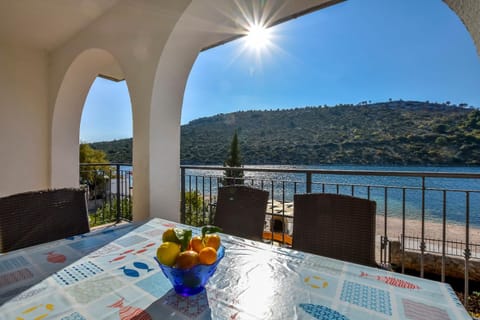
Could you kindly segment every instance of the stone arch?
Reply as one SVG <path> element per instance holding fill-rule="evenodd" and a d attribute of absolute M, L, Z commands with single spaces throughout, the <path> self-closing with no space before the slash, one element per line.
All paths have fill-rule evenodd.
<path fill-rule="evenodd" d="M 477 53 L 480 57 L 480 1 L 476 0 L 443 0 L 453 12 L 457 15 L 464 25 L 469 33 L 477 49 Z"/>
<path fill-rule="evenodd" d="M 150 175 L 149 184 L 150 216 L 157 216 L 173 221 L 180 221 L 180 167 L 180 133 L 181 111 L 184 92 L 189 73 L 199 51 L 196 42 L 182 41 L 181 36 L 170 38 L 169 43 L 164 50 L 158 65 L 154 83 L 150 113 L 149 153 Z M 181 49 L 175 44 L 181 42 Z M 179 201 L 171 201 L 175 198 Z"/>
<path fill-rule="evenodd" d="M 260 9 L 256 2 L 251 5 L 249 1 L 231 1 L 213 0 L 211 1 L 192 1 L 185 10 L 170 34 L 156 66 L 150 110 L 149 127 L 149 208 L 150 216 L 157 216 L 174 221 L 178 221 L 180 217 L 180 132 L 181 112 L 186 84 L 192 67 L 198 55 L 203 49 L 215 46 L 238 37 L 246 32 L 247 17 L 237 17 L 239 11 L 245 10 L 247 16 L 253 17 Z M 311 3 L 307 1 L 298 1 L 284 5 L 280 1 L 268 7 L 273 25 L 280 22 L 285 17 L 294 17 L 299 12 L 307 13 L 313 10 Z M 333 0 L 326 3 L 336 2 Z"/>
<path fill-rule="evenodd" d="M 81 117 L 86 97 L 95 78 L 100 75 L 110 78 L 117 79 L 122 79 L 123 75 L 120 65 L 113 55 L 109 52 L 103 49 L 92 48 L 83 51 L 75 57 L 65 73 L 59 88 L 55 101 L 51 115 L 51 141 L 50 164 L 50 184 L 52 188 L 69 187 L 79 187 L 79 136 Z"/>
<path fill-rule="evenodd" d="M 150 215 L 165 218 L 172 221 L 180 221 L 180 132 L 181 112 L 186 84 L 192 67 L 198 55 L 202 49 L 236 35 L 232 31 L 238 29 L 231 25 L 236 23 L 225 16 L 224 12 L 232 12 L 231 7 L 228 11 L 225 7 L 231 6 L 233 3 L 217 0 L 210 2 L 194 1 L 186 9 L 172 31 L 162 51 L 155 73 L 150 111 L 149 138 L 149 160 L 150 168 L 149 191 Z"/>
<path fill-rule="evenodd" d="M 228 7 L 232 2 L 211 1 L 207 3 L 199 1 L 194 1 L 187 7 L 170 35 L 161 55 L 156 69 L 150 106 L 149 141 L 149 206 L 150 216 L 158 216 L 174 221 L 179 221 L 180 197 L 180 177 L 180 122 L 184 91 L 190 71 L 199 53 L 203 49 L 223 43 L 240 35 L 239 24 L 232 16 L 226 16 L 221 13 L 236 11 Z M 470 9 L 478 13 L 480 9 L 480 1 L 474 0 L 461 0 L 462 4 L 461 10 L 451 4 L 457 0 L 444 0 L 460 18 L 466 26 L 479 51 L 480 29 L 464 14 Z M 277 23 L 287 20 L 312 11 L 308 7 L 301 11 L 300 7 L 293 9 L 288 6 L 281 6 L 279 16 L 286 17 L 274 22 Z M 327 1 L 325 5 L 336 3 Z"/>

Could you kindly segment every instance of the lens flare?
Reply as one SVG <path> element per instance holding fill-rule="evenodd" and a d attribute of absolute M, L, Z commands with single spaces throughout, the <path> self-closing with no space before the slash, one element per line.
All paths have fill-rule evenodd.
<path fill-rule="evenodd" d="M 270 45 L 271 41 L 271 34 L 269 29 L 264 26 L 260 25 L 252 25 L 248 30 L 246 38 L 246 44 L 250 49 L 259 50 L 266 48 Z"/>

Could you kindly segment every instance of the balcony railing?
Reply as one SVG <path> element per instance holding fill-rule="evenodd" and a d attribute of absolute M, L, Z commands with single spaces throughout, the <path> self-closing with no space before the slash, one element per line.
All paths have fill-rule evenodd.
<path fill-rule="evenodd" d="M 441 264 L 438 280 L 445 281 L 448 277 L 448 257 L 460 257 L 463 268 L 463 288 L 455 288 L 464 292 L 466 301 L 470 290 L 478 291 L 477 284 L 479 279 L 470 280 L 469 276 L 475 264 L 480 264 L 478 249 L 480 240 L 480 210 L 480 173 L 468 173 L 395 171 L 326 170 L 243 167 L 228 170 L 243 170 L 244 174 L 242 183 L 269 191 L 270 195 L 269 205 L 267 209 L 264 234 L 265 240 L 284 246 L 291 244 L 294 219 L 293 210 L 293 195 L 297 193 L 308 193 L 315 192 L 345 194 L 377 201 L 377 261 L 383 265 L 393 262 L 390 250 L 392 243 L 397 242 L 400 247 L 400 262 L 395 266 L 396 270 L 403 273 L 407 272 L 424 277 L 426 272 L 431 276 L 431 255 L 437 255 Z M 181 166 L 181 222 L 193 225 L 201 225 L 213 223 L 218 189 L 224 181 L 224 167 L 202 166 Z M 410 270 L 406 257 L 408 253 L 417 254 L 418 264 L 415 270 Z"/>
<path fill-rule="evenodd" d="M 123 220 L 132 221 L 132 205 L 133 177 L 130 164 L 114 164 L 86 163 L 80 165 L 80 184 L 87 192 L 87 200 L 90 225 L 95 226 L 111 223 L 118 223 Z"/>
<path fill-rule="evenodd" d="M 395 263 L 396 271 L 404 273 L 412 273 L 421 277 L 431 276 L 431 256 L 437 256 L 440 266 L 438 280 L 450 282 L 448 271 L 449 257 L 460 260 L 462 288 L 455 289 L 465 292 L 465 302 L 470 291 L 479 291 L 480 249 L 480 173 L 458 173 L 394 171 L 327 170 L 246 167 L 228 169 L 243 170 L 245 175 L 241 182 L 270 192 L 270 198 L 265 220 L 264 241 L 287 247 L 291 245 L 294 219 L 293 194 L 317 192 L 346 194 L 377 201 L 377 261 L 382 264 Z M 92 226 L 108 223 L 114 223 L 132 219 L 133 178 L 130 164 L 80 164 L 81 184 L 88 190 L 89 217 Z M 181 166 L 181 222 L 193 225 L 213 224 L 218 190 L 224 181 L 224 167 L 198 166 Z M 413 253 L 419 265 L 413 271 L 409 266 L 406 257 Z M 396 242 L 401 254 L 394 259 L 391 249 Z"/>

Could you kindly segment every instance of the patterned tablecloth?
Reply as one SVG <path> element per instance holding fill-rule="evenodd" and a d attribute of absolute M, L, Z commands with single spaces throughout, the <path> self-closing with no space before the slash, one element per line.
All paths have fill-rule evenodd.
<path fill-rule="evenodd" d="M 471 319 L 449 285 L 335 260 L 234 237 L 221 235 L 226 254 L 204 292 L 188 298 L 177 295 L 154 260 L 164 230 L 170 227 L 187 227 L 161 219 L 153 219 L 143 224 L 134 224 L 102 230 L 13 252 L 0 256 L 0 319 L 61 319 L 65 320 L 98 319 L 327 319 L 405 319 L 424 320 Z"/>

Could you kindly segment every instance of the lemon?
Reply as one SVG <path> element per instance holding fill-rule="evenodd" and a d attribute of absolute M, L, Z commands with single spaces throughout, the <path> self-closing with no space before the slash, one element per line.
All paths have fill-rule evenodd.
<path fill-rule="evenodd" d="M 163 264 L 168 266 L 172 266 L 175 264 L 177 257 L 180 253 L 180 245 L 176 243 L 166 241 L 168 242 L 164 242 L 158 247 L 157 252 L 157 258 L 159 262 Z"/>
<path fill-rule="evenodd" d="M 165 242 L 170 242 L 179 243 L 179 241 L 176 235 L 174 228 L 170 228 L 166 230 L 165 230 L 162 236 L 162 241 Z"/>

